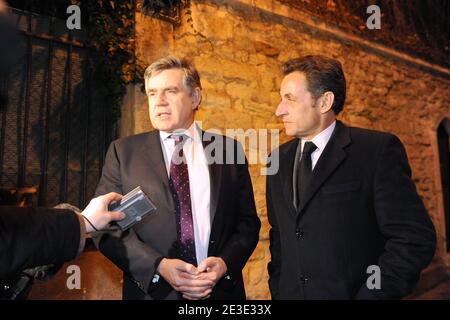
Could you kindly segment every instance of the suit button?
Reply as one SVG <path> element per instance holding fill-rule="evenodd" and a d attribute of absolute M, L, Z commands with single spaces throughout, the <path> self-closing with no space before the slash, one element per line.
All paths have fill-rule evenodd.
<path fill-rule="evenodd" d="M 157 274 L 156 273 L 152 279 L 152 283 L 156 283 L 159 282 L 160 276 Z"/>
<path fill-rule="evenodd" d="M 297 229 L 296 231 L 296 235 L 298 239 L 300 239 L 304 237 L 304 231 L 301 229 Z"/>
<path fill-rule="evenodd" d="M 303 274 L 300 275 L 300 281 L 303 282 L 301 283 L 305 285 L 308 281 L 309 280 L 307 276 Z"/>

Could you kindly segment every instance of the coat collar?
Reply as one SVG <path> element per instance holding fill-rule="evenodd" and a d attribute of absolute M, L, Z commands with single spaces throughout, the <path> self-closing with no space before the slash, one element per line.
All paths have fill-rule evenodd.
<path fill-rule="evenodd" d="M 214 218 L 216 213 L 220 195 L 222 178 L 222 173 L 223 165 L 216 162 L 216 161 L 212 162 L 208 160 L 208 155 L 207 158 L 209 171 L 210 181 L 210 217 L 211 225 L 213 224 Z M 222 139 L 222 144 L 219 145 L 225 146 L 225 140 L 223 136 L 206 132 L 201 129 L 200 136 L 204 149 L 207 149 L 210 144 L 218 139 Z M 222 159 L 226 159 L 225 147 L 218 151 L 222 151 L 223 155 Z"/>
<path fill-rule="evenodd" d="M 280 148 L 280 176 L 283 180 L 283 193 L 287 204 L 292 214 L 301 216 L 302 212 L 327 179 L 338 167 L 347 156 L 345 149 L 351 142 L 350 129 L 337 119 L 336 126 L 330 139 L 314 168 L 311 179 L 311 183 L 306 192 L 302 197 L 301 202 L 297 209 L 294 202 L 293 187 L 293 181 L 295 162 L 298 157 L 299 147 L 299 139 L 295 139 L 285 144 L 283 148 Z"/>
<path fill-rule="evenodd" d="M 154 177 L 161 182 L 165 190 L 169 190 L 169 182 L 160 140 L 160 132 L 156 130 L 148 133 L 147 142 L 141 148 L 143 154 L 147 163 L 149 163 L 149 167 Z M 217 208 L 219 200 L 221 185 L 222 170 L 223 166 L 219 163 L 208 163 L 208 167 L 209 171 L 211 192 L 210 197 L 210 220 L 212 224 Z M 199 133 L 204 148 L 205 148 L 217 139 L 223 139 L 222 136 L 205 132 L 202 129 Z M 226 159 L 225 154 L 225 148 L 222 150 L 224 154 L 223 159 Z"/>
<path fill-rule="evenodd" d="M 305 193 L 302 197 L 297 213 L 300 215 L 310 201 L 330 175 L 337 169 L 347 156 L 345 149 L 351 142 L 350 129 L 341 122 L 337 120 L 335 129 L 328 143 L 320 157 L 312 173 L 310 185 L 308 187 Z"/>

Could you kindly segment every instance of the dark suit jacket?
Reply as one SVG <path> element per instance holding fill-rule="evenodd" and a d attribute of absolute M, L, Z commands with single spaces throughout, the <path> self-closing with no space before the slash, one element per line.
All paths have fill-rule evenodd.
<path fill-rule="evenodd" d="M 174 202 L 170 192 L 168 178 L 160 142 L 159 130 L 118 140 L 113 142 L 108 150 L 102 176 L 96 191 L 97 195 L 113 191 L 125 194 L 139 185 L 156 205 L 157 210 L 128 231 L 107 234 L 96 240 L 102 253 L 124 271 L 123 299 L 179 299 L 178 295 L 161 276 L 156 284 L 152 280 L 161 257 L 177 258 L 177 238 Z M 257 244 L 259 237 L 260 222 L 256 212 L 251 181 L 246 162 L 242 164 L 220 164 L 216 163 L 209 165 L 211 192 L 210 206 L 211 228 L 208 256 L 217 256 L 223 258 L 228 268 L 228 274 L 215 286 L 211 296 L 212 299 L 245 299 L 242 270 Z M 205 133 L 204 146 L 206 151 L 212 141 L 221 141 L 224 148 L 216 148 L 216 153 L 230 156 L 232 150 L 235 156 L 244 154 L 241 147 L 236 141 L 221 136 Z"/>
<path fill-rule="evenodd" d="M 50 264 L 61 264 L 76 257 L 80 246 L 80 222 L 76 214 L 69 210 L 40 208 L 4 206 L 0 206 L 0 280 L 13 276 L 23 270 L 32 267 Z"/>
<path fill-rule="evenodd" d="M 276 175 L 267 177 L 267 206 L 270 225 L 270 249 L 272 258 L 268 266 L 270 291 L 274 299 L 346 299 L 401 298 L 411 292 L 419 277 L 420 271 L 430 262 L 435 250 L 435 231 L 413 182 L 405 151 L 399 139 L 393 135 L 364 129 L 347 127 L 338 121 L 332 136 L 313 170 L 311 182 L 302 198 L 301 205 L 296 210 L 293 204 L 292 175 L 298 138 L 279 147 L 280 169 Z M 374 272 L 366 273 L 369 265 L 378 265 L 381 271 L 381 289 L 367 289 L 366 280 Z"/>

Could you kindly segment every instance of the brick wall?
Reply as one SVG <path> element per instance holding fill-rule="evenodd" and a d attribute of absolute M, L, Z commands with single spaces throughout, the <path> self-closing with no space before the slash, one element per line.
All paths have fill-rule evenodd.
<path fill-rule="evenodd" d="M 255 129 L 274 128 L 283 128 L 274 115 L 275 108 L 279 102 L 280 64 L 288 58 L 310 53 L 333 56 L 342 62 L 348 84 L 347 100 L 344 111 L 340 117 L 346 124 L 392 132 L 397 135 L 405 145 L 418 189 L 438 230 L 438 257 L 444 258 L 444 217 L 439 209 L 438 168 L 435 130 L 442 117 L 450 117 L 450 83 L 448 71 L 415 61 L 403 54 L 381 49 L 375 44 L 368 43 L 322 24 L 318 21 L 311 21 L 300 12 L 288 8 L 269 0 L 212 1 L 191 1 L 192 24 L 187 22 L 188 17 L 184 14 L 181 25 L 173 26 L 169 23 L 138 14 L 136 18 L 137 44 L 137 57 L 147 64 L 169 53 L 192 57 L 201 75 L 203 87 L 203 101 L 195 119 L 202 121 L 204 129 L 216 128 L 222 130 L 229 128 Z M 244 271 L 248 298 L 254 299 L 269 299 L 266 265 L 270 258 L 268 236 L 269 232 L 265 204 L 265 177 L 260 175 L 260 164 L 250 166 L 258 211 L 262 224 L 259 244 Z M 143 132 L 151 129 L 145 96 L 137 89 L 130 87 L 124 106 L 121 127 L 121 135 Z M 281 132 L 280 143 L 289 139 Z"/>

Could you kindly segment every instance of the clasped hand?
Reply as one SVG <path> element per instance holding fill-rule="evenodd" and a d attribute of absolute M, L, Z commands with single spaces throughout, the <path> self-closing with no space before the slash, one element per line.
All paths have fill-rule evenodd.
<path fill-rule="evenodd" d="M 158 269 L 159 274 L 177 291 L 181 293 L 184 299 L 195 300 L 205 299 L 209 298 L 213 288 L 217 283 L 225 274 L 228 268 L 222 258 L 218 257 L 208 257 L 199 264 L 198 267 L 178 259 L 163 259 L 160 263 Z"/>

